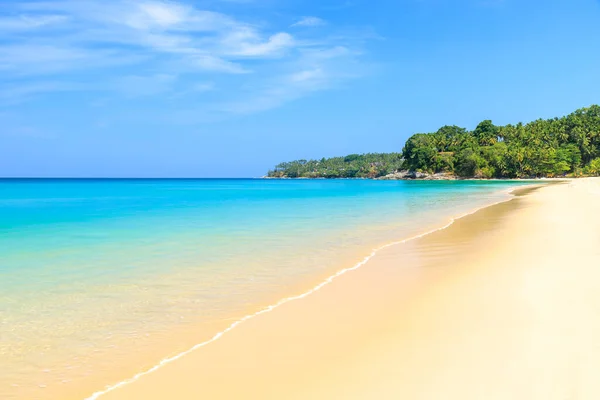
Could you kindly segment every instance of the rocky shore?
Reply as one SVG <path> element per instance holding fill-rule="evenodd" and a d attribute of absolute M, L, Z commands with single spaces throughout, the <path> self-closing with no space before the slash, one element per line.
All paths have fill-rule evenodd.
<path fill-rule="evenodd" d="M 412 171 L 401 171 L 394 173 L 390 174 L 380 177 L 374 179 L 381 180 L 412 180 L 416 179 L 421 180 L 454 180 L 459 179 L 457 176 L 451 173 L 436 173 L 432 174 L 420 172 Z"/>

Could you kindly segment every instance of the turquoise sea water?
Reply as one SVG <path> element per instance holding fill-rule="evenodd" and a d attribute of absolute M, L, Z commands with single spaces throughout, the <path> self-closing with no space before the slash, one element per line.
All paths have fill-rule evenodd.
<path fill-rule="evenodd" d="M 0 399 L 41 397 L 54 386 L 74 384 L 123 360 L 179 329 L 204 323 L 233 320 L 278 300 L 285 293 L 313 283 L 363 258 L 374 247 L 445 224 L 449 217 L 507 198 L 507 190 L 520 183 L 499 181 L 421 182 L 354 180 L 284 180 L 206 179 L 202 180 L 0 180 L 0 380 Z M 173 352 L 188 343 L 173 344 Z"/>

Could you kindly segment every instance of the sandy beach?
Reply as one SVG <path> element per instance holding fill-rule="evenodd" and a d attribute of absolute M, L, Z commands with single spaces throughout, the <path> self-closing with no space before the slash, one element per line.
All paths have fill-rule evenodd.
<path fill-rule="evenodd" d="M 245 321 L 219 339 L 123 386 L 94 397 L 104 400 L 127 399 L 483 399 L 600 399 L 600 215 L 597 211 L 600 198 L 600 179 L 590 178 L 537 188 L 502 204 L 492 206 L 458 220 L 448 228 L 406 243 L 385 248 L 359 269 L 345 274 L 312 294 Z"/>

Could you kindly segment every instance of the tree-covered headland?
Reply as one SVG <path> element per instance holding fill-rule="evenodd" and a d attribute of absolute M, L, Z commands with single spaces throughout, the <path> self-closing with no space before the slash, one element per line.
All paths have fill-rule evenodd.
<path fill-rule="evenodd" d="M 354 154 L 343 157 L 323 158 L 320 160 L 299 160 L 281 163 L 268 173 L 268 177 L 309 178 L 374 178 L 384 176 L 398 171 L 402 168 L 403 162 L 402 154 L 398 153 L 370 153 L 361 155 Z"/>
<path fill-rule="evenodd" d="M 582 108 L 564 117 L 544 120 L 540 119 L 524 124 L 497 126 L 489 120 L 483 121 L 472 131 L 456 126 L 445 126 L 432 133 L 418 133 L 408 139 L 401 153 L 383 153 L 347 156 L 318 160 L 301 160 L 278 164 L 268 177 L 299 177 L 348 178 L 359 177 L 376 178 L 402 170 L 407 170 L 432 174 L 441 173 L 468 178 L 513 178 L 600 175 L 600 106 L 594 105 L 588 108 Z"/>

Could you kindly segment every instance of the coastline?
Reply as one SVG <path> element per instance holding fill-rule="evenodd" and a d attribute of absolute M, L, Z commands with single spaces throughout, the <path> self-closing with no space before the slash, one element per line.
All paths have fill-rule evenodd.
<path fill-rule="evenodd" d="M 373 251 L 374 252 L 356 265 L 339 272 L 309 291 L 300 295 L 284 299 L 278 303 L 254 314 L 243 318 L 239 321 L 234 322 L 230 327 L 219 333 L 211 339 L 195 346 L 189 350 L 170 358 L 165 359 L 159 364 L 147 371 L 141 373 L 106 390 L 98 391 L 87 399 L 104 398 L 110 398 L 113 393 L 118 399 L 121 391 L 138 382 L 142 383 L 145 377 L 150 375 L 154 377 L 160 375 L 165 366 L 165 368 L 183 363 L 188 359 L 206 351 L 208 349 L 216 344 L 215 341 L 223 336 L 223 340 L 229 335 L 233 333 L 232 329 L 237 326 L 241 328 L 257 316 L 262 316 L 258 320 L 262 318 L 263 314 L 285 308 L 292 300 L 305 299 L 310 294 L 316 294 L 316 291 L 327 286 L 331 283 L 335 283 L 346 277 L 345 273 L 356 270 L 368 262 L 370 263 L 374 262 L 369 260 L 377 255 L 381 252 L 400 244 L 406 244 L 450 227 L 456 220 L 460 221 L 466 216 L 468 216 L 494 206 L 489 205 L 467 213 L 460 217 L 452 219 L 450 223 L 445 226 L 424 233 L 411 238 L 387 244 Z M 517 191 L 529 190 L 530 186 L 516 188 Z M 210 343 L 211 345 L 199 351 L 195 352 L 199 347 L 203 347 Z M 510 203 L 515 198 L 507 200 Z M 186 394 L 180 394 L 184 399 Z M 502 201 L 496 204 L 506 203 Z M 355 274 L 348 274 L 349 277 Z M 405 280 L 406 276 L 400 279 Z M 215 392 L 210 395 L 214 396 Z M 327 288 L 329 291 L 333 289 Z"/>
<path fill-rule="evenodd" d="M 600 388 L 594 375 L 600 364 L 600 322 L 598 316 L 600 273 L 593 268 L 600 256 L 592 245 L 599 237 L 596 223 L 589 224 L 583 237 L 572 234 L 595 216 L 586 213 L 600 194 L 599 180 L 585 179 L 562 185 L 551 185 L 461 218 L 449 228 L 382 250 L 369 262 L 369 266 L 338 277 L 334 282 L 300 301 L 286 302 L 270 312 L 251 319 L 210 345 L 135 381 L 99 397 L 103 399 L 152 398 L 294 398 L 346 398 L 351 399 L 404 397 L 414 399 L 459 398 L 521 398 L 526 399 L 597 398 Z M 568 218 L 562 218 L 558 212 L 566 205 L 574 205 Z"/>
<path fill-rule="evenodd" d="M 366 195 L 326 197 L 325 201 L 310 200 L 312 213 L 326 217 L 327 224 L 315 219 L 298 226 L 314 239 L 297 238 L 292 249 L 285 240 L 286 230 L 274 240 L 268 235 L 256 235 L 265 249 L 280 249 L 283 256 L 245 247 L 244 237 L 231 230 L 231 240 L 239 244 L 232 252 L 246 249 L 247 253 L 240 261 L 265 260 L 264 268 L 255 268 L 247 262 L 241 269 L 222 269 L 226 272 L 236 273 L 242 285 L 215 286 L 214 290 L 205 290 L 213 278 L 223 274 L 196 274 L 192 268 L 189 274 L 170 277 L 168 273 L 162 281 L 147 279 L 140 273 L 134 282 L 133 291 L 118 293 L 108 286 L 107 291 L 85 290 L 77 304 L 86 304 L 78 308 L 65 296 L 65 305 L 61 307 L 61 298 L 44 297 L 43 304 L 53 307 L 63 330 L 71 323 L 82 328 L 79 332 L 85 333 L 88 323 L 100 322 L 107 325 L 88 335 L 70 336 L 34 334 L 36 328 L 26 332 L 12 331 L 12 337 L 26 339 L 32 331 L 32 345 L 43 341 L 49 350 L 34 356 L 33 360 L 8 358 L 0 372 L 2 398 L 65 398 L 82 399 L 99 389 L 153 367 L 162 359 L 174 356 L 212 337 L 243 316 L 251 314 L 288 296 L 305 292 L 342 269 L 355 265 L 375 248 L 394 239 L 409 237 L 446 224 L 450 217 L 508 198 L 509 189 L 520 185 L 504 183 L 492 184 L 477 183 L 412 185 L 369 182 L 326 183 L 306 182 L 299 187 L 317 189 L 319 193 L 352 193 L 360 191 Z M 226 295 L 235 309 L 205 301 L 197 301 L 188 309 L 187 305 L 198 297 L 189 292 L 190 288 L 203 289 L 200 293 Z M 34 327 L 52 326 L 53 313 L 46 312 L 47 318 L 24 318 Z M 146 313 L 126 312 L 138 294 L 149 306 L 140 309 Z M 165 231 L 174 232 L 180 217 L 175 213 L 164 226 Z M 94 252 L 79 251 L 91 266 L 97 259 Z M 12 345 L 10 332 L 4 348 L 16 350 L 8 356 L 13 356 L 20 347 Z M 117 232 L 111 240 L 120 246 L 128 245 Z M 187 260 L 173 253 L 169 262 Z M 271 275 L 276 285 L 261 285 Z M 299 186 L 281 184 L 279 191 Z M 163 249 L 163 243 L 155 242 L 154 249 Z M 149 185 L 150 190 L 161 189 L 162 185 Z M 111 324 L 119 315 L 123 324 Z M 198 238 L 202 232 L 191 232 L 193 238 Z M 207 311 L 217 310 L 206 319 Z M 65 185 L 56 189 L 61 191 L 70 186 Z M 275 222 L 277 215 L 267 214 Z M 194 182 L 183 187 L 197 187 Z M 331 217 L 344 214 L 345 219 Z M 75 285 L 86 283 L 77 279 Z M 85 225 L 79 227 L 79 232 L 86 229 Z M 82 301 L 96 298 L 97 302 Z M 146 220 L 135 218 L 141 224 Z"/>
<path fill-rule="evenodd" d="M 428 174 L 411 172 L 409 173 L 401 173 L 375 177 L 331 177 L 280 177 L 262 176 L 255 179 L 274 180 L 364 180 L 387 181 L 477 181 L 530 182 L 549 182 L 566 181 L 576 179 L 594 178 L 594 175 L 583 175 L 575 177 L 566 176 L 564 177 L 548 177 L 506 178 L 487 178 L 465 177 L 443 173 Z"/>

